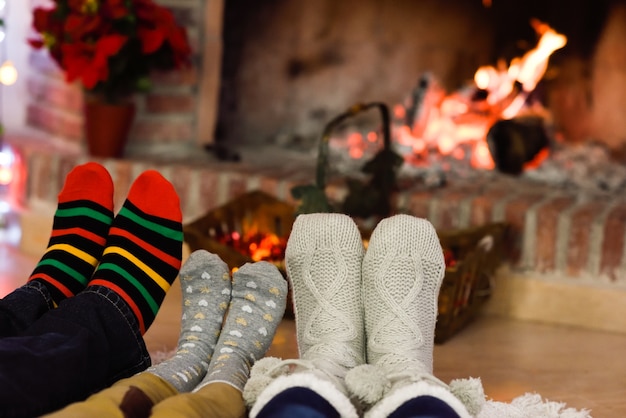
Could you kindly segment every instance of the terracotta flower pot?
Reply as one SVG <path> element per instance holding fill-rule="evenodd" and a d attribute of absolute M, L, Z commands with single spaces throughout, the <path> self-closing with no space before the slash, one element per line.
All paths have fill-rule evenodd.
<path fill-rule="evenodd" d="M 111 104 L 96 100 L 86 100 L 84 109 L 85 113 L 84 126 L 88 152 L 92 157 L 109 158 L 118 158 L 122 156 L 135 115 L 136 110 L 134 102 L 130 101 L 118 104 Z"/>

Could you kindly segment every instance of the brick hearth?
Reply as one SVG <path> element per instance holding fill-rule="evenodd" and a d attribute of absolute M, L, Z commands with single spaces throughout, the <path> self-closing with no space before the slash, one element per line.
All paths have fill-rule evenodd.
<path fill-rule="evenodd" d="M 528 319 L 576 325 L 605 330 L 626 332 L 626 247 L 626 200 L 620 196 L 594 196 L 563 190 L 503 176 L 483 182 L 457 181 L 435 190 L 427 190 L 418 185 L 400 192 L 395 199 L 396 210 L 429 219 L 439 229 L 462 228 L 494 221 L 505 221 L 511 225 L 510 258 L 497 277 L 493 297 L 486 308 L 487 312 Z M 143 170 L 155 168 L 173 183 L 179 194 L 185 222 L 189 222 L 246 191 L 260 189 L 282 200 L 293 203 L 289 190 L 295 185 L 309 183 L 313 180 L 313 167 L 300 164 L 280 164 L 257 166 L 247 163 L 208 162 L 187 164 L 123 160 L 100 161 L 110 170 L 115 183 L 117 208 L 121 205 L 132 180 Z M 22 246 L 28 252 L 40 253 L 45 247 L 57 196 L 66 175 L 73 167 L 88 160 L 86 155 L 46 150 L 39 147 L 16 144 L 25 166 L 24 191 L 20 198 L 23 208 L 21 212 L 23 233 Z M 329 196 L 337 198 L 345 192 L 339 184 L 328 187 Z"/>

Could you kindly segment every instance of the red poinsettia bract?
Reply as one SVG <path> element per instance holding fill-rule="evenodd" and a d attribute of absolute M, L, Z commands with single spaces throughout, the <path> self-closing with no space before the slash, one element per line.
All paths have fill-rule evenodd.
<path fill-rule="evenodd" d="M 66 77 L 69 82 L 80 79 L 84 87 L 89 90 L 94 88 L 99 82 L 106 81 L 109 76 L 108 59 L 118 53 L 128 39 L 127 37 L 120 35 L 113 34 L 102 37 L 97 40 L 95 44 L 81 43 L 76 43 L 64 45 L 63 50 L 63 65 L 67 70 Z"/>
<path fill-rule="evenodd" d="M 142 90 L 151 70 L 171 70 L 189 65 L 191 52 L 185 29 L 177 25 L 173 13 L 168 9 L 149 0 L 55 0 L 52 8 L 35 8 L 33 12 L 33 28 L 42 36 L 28 41 L 35 48 L 47 48 L 51 55 L 64 71 L 69 82 L 79 80 L 85 89 L 102 95 L 112 100 Z"/>

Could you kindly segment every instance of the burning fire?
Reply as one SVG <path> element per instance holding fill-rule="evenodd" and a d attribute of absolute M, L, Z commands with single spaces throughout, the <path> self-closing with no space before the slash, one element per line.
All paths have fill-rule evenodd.
<path fill-rule="evenodd" d="M 259 261 L 263 260 L 276 264 L 280 264 L 284 259 L 284 253 L 286 246 L 286 239 L 275 235 L 277 234 L 260 232 L 257 228 L 252 228 L 243 233 L 235 231 L 216 238 L 221 243 L 229 246 L 241 253 L 248 256 L 254 261 Z"/>
<path fill-rule="evenodd" d="M 550 55 L 555 51 L 565 46 L 567 41 L 565 36 L 557 33 L 546 24 L 534 19 L 531 24 L 540 38 L 536 47 L 526 53 L 523 57 L 514 59 L 508 68 L 503 68 L 503 63 L 499 64 L 499 69 L 489 66 L 480 67 L 475 74 L 474 80 L 477 87 L 488 92 L 487 102 L 494 107 L 504 103 L 514 94 L 512 100 L 508 100 L 508 105 L 502 109 L 501 116 L 505 119 L 510 119 L 518 114 L 525 102 L 527 94 L 533 91 L 545 73 Z M 516 82 L 520 84 L 522 89 L 515 89 Z"/>
<path fill-rule="evenodd" d="M 426 160 L 429 153 L 434 152 L 460 160 L 467 159 L 472 167 L 480 169 L 493 169 L 495 165 L 488 147 L 486 139 L 490 127 L 498 120 L 511 119 L 530 109 L 527 100 L 545 73 L 549 58 L 553 52 L 565 46 L 567 39 L 546 24 L 534 19 L 531 24 L 539 37 L 538 45 L 523 56 L 513 59 L 508 66 L 504 61 L 498 62 L 496 66 L 483 66 L 476 71 L 473 85 L 448 95 L 431 77 L 424 81 L 426 86 L 422 91 L 414 92 L 413 103 L 394 106 L 394 118 L 403 122 L 393 127 L 393 138 L 407 162 L 418 165 Z M 357 159 L 364 155 L 364 150 L 376 135 L 370 132 L 365 140 L 361 134 L 350 134 L 347 141 L 348 152 L 351 157 Z"/>

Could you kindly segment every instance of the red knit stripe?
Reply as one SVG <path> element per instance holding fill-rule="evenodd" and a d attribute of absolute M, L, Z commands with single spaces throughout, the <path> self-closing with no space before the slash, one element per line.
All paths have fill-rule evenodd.
<path fill-rule="evenodd" d="M 180 258 L 174 257 L 158 248 L 141 239 L 127 230 L 121 229 L 118 227 L 112 227 L 110 231 L 110 235 L 114 235 L 119 236 L 126 238 L 161 260 L 172 266 L 172 267 L 179 270 L 181 261 Z"/>
<path fill-rule="evenodd" d="M 50 276 L 41 272 L 30 277 L 28 281 L 35 279 L 40 279 L 45 281 L 49 283 L 56 288 L 67 297 L 71 297 L 75 294 L 67 288 L 63 283 L 58 281 L 54 279 Z"/>
<path fill-rule="evenodd" d="M 143 316 L 140 310 L 131 297 L 121 288 L 112 282 L 110 281 L 99 279 L 93 279 L 89 284 L 90 286 L 94 285 L 98 285 L 106 287 L 112 290 L 125 300 L 125 301 L 134 313 L 138 321 L 141 334 L 145 334 L 145 328 Z"/>
<path fill-rule="evenodd" d="M 103 245 L 106 243 L 106 237 L 101 236 L 83 228 L 77 227 L 62 229 L 56 229 L 52 230 L 51 237 L 56 237 L 64 235 L 68 235 L 73 234 L 81 236 L 90 240 L 98 244 Z"/>

